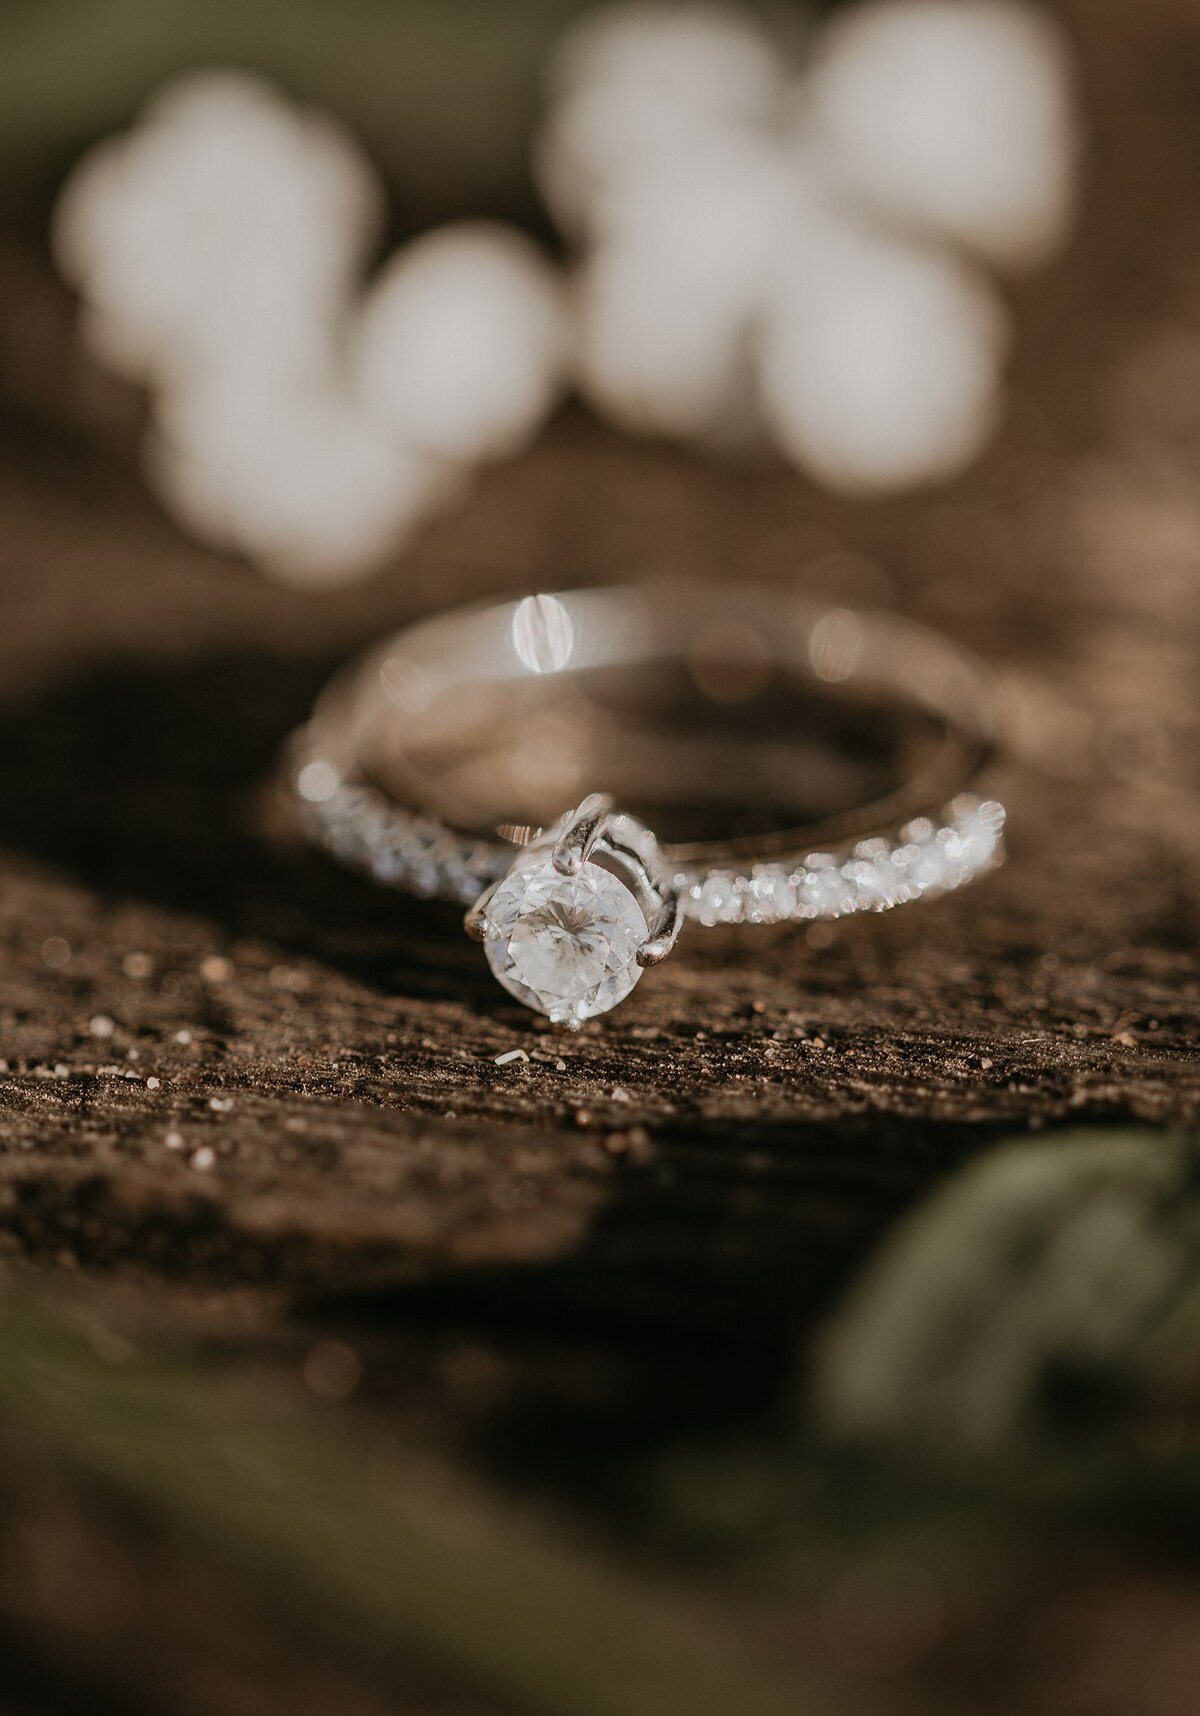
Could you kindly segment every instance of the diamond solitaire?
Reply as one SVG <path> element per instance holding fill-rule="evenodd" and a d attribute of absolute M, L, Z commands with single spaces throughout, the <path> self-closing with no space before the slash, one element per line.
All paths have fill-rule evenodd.
<path fill-rule="evenodd" d="M 618 878 L 589 861 L 574 878 L 560 876 L 548 855 L 536 854 L 519 862 L 496 890 L 489 903 L 484 947 L 490 967 L 500 983 L 520 1000 L 559 1023 L 577 1022 L 607 1010 L 630 994 L 642 971 L 636 960 L 637 947 L 646 939 L 648 926 L 632 892 Z"/>
<path fill-rule="evenodd" d="M 574 1026 L 615 1006 L 631 992 L 645 967 L 664 957 L 677 935 L 680 922 L 677 899 L 654 877 L 654 838 L 632 818 L 613 815 L 606 797 L 593 794 L 544 839 L 522 852 L 498 884 L 486 891 L 466 916 L 468 932 L 482 940 L 489 964 L 498 981 L 523 1003 L 560 1024 Z"/>

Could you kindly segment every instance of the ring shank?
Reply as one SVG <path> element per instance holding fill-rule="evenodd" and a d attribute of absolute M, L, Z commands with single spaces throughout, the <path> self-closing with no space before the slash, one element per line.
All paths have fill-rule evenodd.
<path fill-rule="evenodd" d="M 511 813 L 481 815 L 478 793 L 458 791 L 458 782 L 502 779 L 506 758 L 518 775 L 522 732 L 531 738 L 530 757 L 543 763 L 557 754 L 536 722 L 544 711 L 568 710 L 598 683 L 656 685 L 674 675 L 718 710 L 772 681 L 800 688 L 810 697 L 870 704 L 882 729 L 905 714 L 923 719 L 933 734 L 902 781 L 833 816 L 746 835 L 718 835 L 661 845 L 662 864 L 683 891 L 700 891 L 713 875 L 749 875 L 765 865 L 780 876 L 826 858 L 843 865 L 863 842 L 893 841 L 909 825 L 931 818 L 935 833 L 955 820 L 943 807 L 971 786 L 993 752 L 995 726 L 991 690 L 975 661 L 950 640 L 895 614 L 837 608 L 790 591 L 758 587 L 663 584 L 596 588 L 447 612 L 405 629 L 337 677 L 323 696 L 297 745 L 296 769 L 312 785 L 357 795 L 355 817 L 373 819 L 379 841 L 414 819 L 427 846 L 459 842 L 458 861 L 467 868 L 453 891 L 465 898 L 475 881 L 502 873 L 517 847 L 535 832 L 514 797 Z M 652 728 L 609 747 L 615 757 L 662 749 L 666 775 L 683 768 Z M 315 798 L 300 785 L 299 796 L 327 824 L 330 798 Z M 435 772 L 420 761 L 433 733 L 442 763 Z M 605 788 L 627 803 L 616 780 L 588 778 L 584 790 Z M 705 774 L 704 733 L 692 741 L 696 773 Z M 574 779 L 565 782 L 556 812 L 573 802 Z M 788 735 L 778 742 L 780 772 L 786 772 Z M 573 751 L 572 772 L 593 766 Z"/>

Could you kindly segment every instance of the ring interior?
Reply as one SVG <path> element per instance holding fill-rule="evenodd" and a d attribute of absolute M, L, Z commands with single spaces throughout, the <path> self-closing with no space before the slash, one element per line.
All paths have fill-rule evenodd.
<path fill-rule="evenodd" d="M 889 613 L 832 608 L 786 591 L 740 586 L 661 585 L 543 595 L 439 616 L 392 637 L 328 691 L 314 717 L 322 751 L 405 805 L 427 811 L 460 829 L 521 841 L 597 789 L 656 828 L 668 860 L 705 865 L 864 837 L 940 809 L 972 780 L 991 750 L 992 724 L 988 692 L 973 660 L 946 638 Z"/>

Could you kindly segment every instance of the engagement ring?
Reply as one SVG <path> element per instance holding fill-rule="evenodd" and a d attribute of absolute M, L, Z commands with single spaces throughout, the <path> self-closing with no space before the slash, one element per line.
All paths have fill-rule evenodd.
<path fill-rule="evenodd" d="M 574 1027 L 624 1000 L 647 969 L 669 955 L 686 920 L 705 926 L 801 922 L 883 910 L 957 889 L 1002 861 L 1003 806 L 970 791 L 993 750 L 992 698 L 980 667 L 951 640 L 889 613 L 835 607 L 773 588 L 671 584 L 588 589 L 448 612 L 402 630 L 335 678 L 288 751 L 288 783 L 309 836 L 339 859 L 389 887 L 466 904 L 465 923 L 504 989 L 554 1022 Z"/>

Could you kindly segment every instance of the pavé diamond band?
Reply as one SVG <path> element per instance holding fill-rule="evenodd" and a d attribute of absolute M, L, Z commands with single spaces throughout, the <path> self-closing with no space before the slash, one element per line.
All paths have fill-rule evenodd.
<path fill-rule="evenodd" d="M 768 587 L 663 584 L 583 590 L 449 612 L 406 628 L 335 677 L 288 751 L 288 782 L 307 833 L 337 858 L 390 887 L 467 904 L 466 922 L 504 988 L 554 1021 L 572 1026 L 613 1006 L 671 949 L 685 919 L 706 925 L 803 921 L 885 909 L 958 888 L 1002 861 L 1003 808 L 971 791 L 993 748 L 992 698 L 980 667 L 949 639 L 888 613 L 838 608 Z M 653 815 L 662 838 L 625 805 Z"/>

